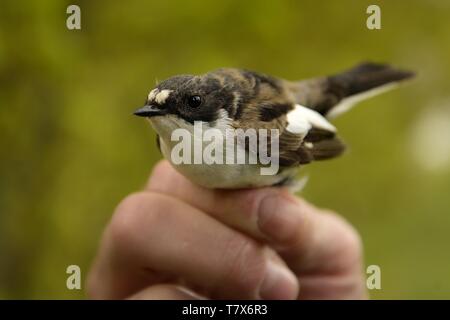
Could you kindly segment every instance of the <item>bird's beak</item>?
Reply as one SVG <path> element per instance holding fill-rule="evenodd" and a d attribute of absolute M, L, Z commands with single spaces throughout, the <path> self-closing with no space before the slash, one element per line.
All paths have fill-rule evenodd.
<path fill-rule="evenodd" d="M 134 115 L 143 117 L 147 117 L 158 116 L 167 114 L 167 111 L 164 109 L 162 109 L 154 105 L 145 105 L 145 106 L 138 109 L 134 112 Z"/>

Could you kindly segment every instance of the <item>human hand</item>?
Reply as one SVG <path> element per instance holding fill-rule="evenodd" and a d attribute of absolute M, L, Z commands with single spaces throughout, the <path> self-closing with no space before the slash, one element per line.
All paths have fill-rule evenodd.
<path fill-rule="evenodd" d="M 102 299 L 134 298 L 139 299 L 194 299 L 199 298 L 244 299 L 362 299 L 367 297 L 362 269 L 362 250 L 359 235 L 343 218 L 329 211 L 317 208 L 279 188 L 267 188 L 243 190 L 208 190 L 193 184 L 170 166 L 167 161 L 162 161 L 155 168 L 144 191 L 128 196 L 118 207 L 104 233 L 98 253 L 88 278 L 88 294 L 91 298 Z"/>

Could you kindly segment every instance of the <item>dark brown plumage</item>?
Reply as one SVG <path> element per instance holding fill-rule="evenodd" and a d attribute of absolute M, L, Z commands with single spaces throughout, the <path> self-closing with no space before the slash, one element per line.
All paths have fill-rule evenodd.
<path fill-rule="evenodd" d="M 300 104 L 313 109 L 326 116 L 329 111 L 345 98 L 354 95 L 394 82 L 405 80 L 414 76 L 413 72 L 396 69 L 388 65 L 372 63 L 361 63 L 357 66 L 341 73 L 334 75 L 325 77 L 321 77 L 290 83 L 290 89 L 295 96 L 295 100 Z"/>
<path fill-rule="evenodd" d="M 207 74 L 205 79 L 218 79 L 223 86 L 234 92 L 235 99 L 229 110 L 235 128 L 276 128 L 281 130 L 280 143 L 280 165 L 287 167 L 308 163 L 314 160 L 323 160 L 338 156 L 345 150 L 345 146 L 334 132 L 318 129 L 313 127 L 305 138 L 288 132 L 285 128 L 286 124 L 286 114 L 298 104 L 305 106 L 314 110 L 325 116 L 345 98 L 391 83 L 396 82 L 412 77 L 414 73 L 395 69 L 387 65 L 371 63 L 363 63 L 347 71 L 331 76 L 317 78 L 295 82 L 287 81 L 259 73 L 244 70 L 232 69 L 220 69 Z"/>

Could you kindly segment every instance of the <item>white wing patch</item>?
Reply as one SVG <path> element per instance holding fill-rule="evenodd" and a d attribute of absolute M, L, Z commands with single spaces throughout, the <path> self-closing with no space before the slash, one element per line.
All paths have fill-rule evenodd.
<path fill-rule="evenodd" d="M 327 115 L 328 118 L 334 118 L 345 112 L 349 110 L 358 103 L 362 101 L 370 98 L 376 95 L 383 93 L 392 89 L 399 85 L 399 83 L 390 83 L 355 95 L 350 96 L 341 100 L 337 105 L 333 107 Z"/>
<path fill-rule="evenodd" d="M 336 128 L 324 117 L 319 113 L 313 110 L 298 104 L 296 104 L 295 109 L 291 111 L 287 114 L 287 118 L 288 124 L 286 128 L 289 132 L 296 134 L 302 135 L 303 137 L 307 135 L 308 131 L 313 127 L 319 128 L 333 132 L 336 132 Z"/>

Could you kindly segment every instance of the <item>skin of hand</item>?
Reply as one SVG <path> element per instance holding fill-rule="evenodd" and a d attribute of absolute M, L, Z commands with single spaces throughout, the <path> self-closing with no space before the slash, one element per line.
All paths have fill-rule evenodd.
<path fill-rule="evenodd" d="M 144 190 L 129 196 L 120 203 L 104 232 L 100 246 L 87 280 L 88 297 L 95 299 L 330 299 L 366 299 L 367 295 L 363 273 L 362 247 L 360 237 L 353 227 L 341 217 L 330 211 L 317 208 L 281 188 L 267 188 L 243 190 L 208 190 L 193 184 L 169 165 L 167 161 L 162 161 L 155 168 Z"/>

